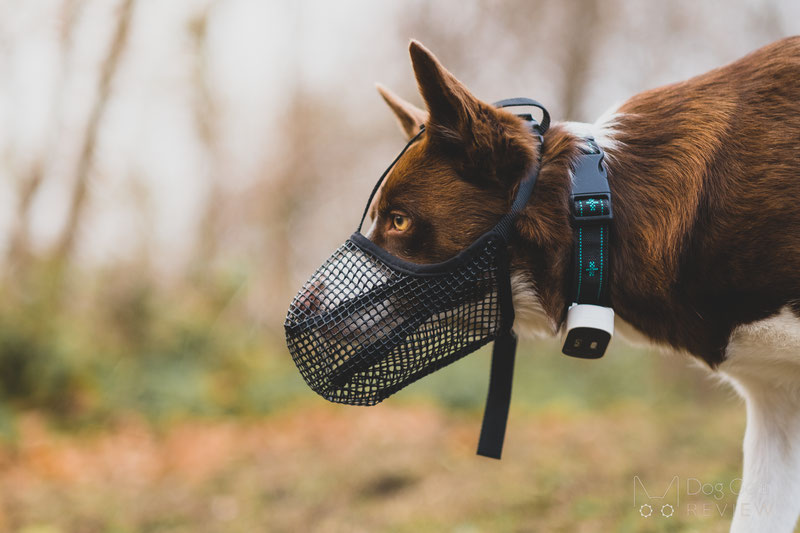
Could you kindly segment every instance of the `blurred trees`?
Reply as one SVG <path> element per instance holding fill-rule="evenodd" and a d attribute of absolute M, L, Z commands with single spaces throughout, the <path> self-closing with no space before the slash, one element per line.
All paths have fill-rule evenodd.
<path fill-rule="evenodd" d="M 6 266 L 11 270 L 24 271 L 30 252 L 30 216 L 32 202 L 41 185 L 45 171 L 43 157 L 39 157 L 29 164 L 28 171 L 18 178 L 16 191 L 17 203 L 15 214 L 9 234 Z M 79 6 L 77 0 L 69 0 L 64 2 L 60 9 L 61 22 L 58 33 L 58 41 L 60 52 L 60 65 L 57 79 L 54 88 L 52 102 L 53 115 L 57 117 L 61 115 L 63 99 L 59 96 L 64 87 L 73 32 L 75 27 L 75 20 L 79 12 Z M 52 132 L 48 137 L 47 142 L 49 151 L 54 150 L 59 137 Z"/>
<path fill-rule="evenodd" d="M 68 259 L 72 252 L 87 200 L 88 182 L 96 148 L 99 128 L 111 96 L 111 85 L 127 40 L 135 0 L 122 0 L 116 22 L 115 29 L 107 54 L 100 67 L 97 95 L 92 105 L 85 131 L 82 139 L 79 158 L 75 168 L 75 178 L 70 195 L 66 221 L 55 246 L 54 259 L 57 264 L 61 264 Z"/>
<path fill-rule="evenodd" d="M 202 146 L 204 155 L 208 159 L 207 186 L 207 199 L 198 224 L 197 245 L 194 259 L 197 264 L 208 265 L 218 253 L 220 225 L 220 201 L 223 191 L 221 185 L 224 172 L 224 156 L 220 144 L 220 111 L 210 79 L 208 60 L 208 23 L 214 6 L 213 2 L 206 6 L 189 21 L 188 27 L 191 41 L 193 61 L 191 81 L 194 91 L 194 101 L 193 110 L 198 138 Z"/>

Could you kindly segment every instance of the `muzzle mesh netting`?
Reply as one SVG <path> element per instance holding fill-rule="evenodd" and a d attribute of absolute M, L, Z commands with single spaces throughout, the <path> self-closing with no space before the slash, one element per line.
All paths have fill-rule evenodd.
<path fill-rule="evenodd" d="M 398 262 L 380 249 L 372 249 L 366 241 L 359 244 L 352 237 L 322 265 L 292 301 L 285 324 L 288 348 L 303 377 L 312 389 L 330 401 L 358 405 L 373 405 L 420 378 L 459 359 L 494 339 L 500 331 L 502 320 L 498 284 L 505 255 L 505 245 L 498 236 L 489 234 L 484 240 L 486 245 L 472 248 L 444 264 L 418 267 L 414 272 L 398 267 Z"/>

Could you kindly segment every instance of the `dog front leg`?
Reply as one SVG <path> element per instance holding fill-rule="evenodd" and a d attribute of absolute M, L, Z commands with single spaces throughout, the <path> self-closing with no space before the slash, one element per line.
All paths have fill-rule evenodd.
<path fill-rule="evenodd" d="M 731 529 L 731 533 L 789 533 L 793 531 L 800 509 L 800 397 L 795 389 L 781 385 L 773 386 L 749 376 L 743 379 L 732 378 L 738 390 L 745 398 L 747 410 L 747 424 L 743 446 L 744 456 L 742 484 L 736 505 Z"/>

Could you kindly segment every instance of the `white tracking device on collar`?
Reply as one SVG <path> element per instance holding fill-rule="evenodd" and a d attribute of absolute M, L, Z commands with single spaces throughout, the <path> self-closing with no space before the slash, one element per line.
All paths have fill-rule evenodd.
<path fill-rule="evenodd" d="M 566 332 L 562 352 L 567 355 L 580 358 L 595 359 L 603 356 L 613 334 L 614 326 L 614 312 L 610 303 L 610 290 L 611 279 L 609 250 L 611 245 L 613 212 L 611 191 L 608 182 L 603 149 L 592 139 L 587 139 L 588 148 L 575 162 L 571 200 L 571 214 L 575 237 L 573 248 L 573 294 L 567 315 Z"/>
<path fill-rule="evenodd" d="M 566 323 L 566 333 L 562 350 L 564 354 L 576 357 L 593 359 L 602 357 L 614 332 L 614 312 L 612 308 L 588 304 L 572 304 L 568 311 Z"/>

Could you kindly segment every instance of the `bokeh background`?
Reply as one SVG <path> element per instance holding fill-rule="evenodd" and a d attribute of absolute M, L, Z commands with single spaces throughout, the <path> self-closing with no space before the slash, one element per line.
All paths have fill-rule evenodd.
<path fill-rule="evenodd" d="M 740 400 L 686 358 L 628 347 L 616 339 L 605 359 L 594 362 L 566 359 L 555 340 L 521 345 L 504 461 L 474 457 L 488 368 L 488 351 L 478 352 L 369 409 L 329 405 L 304 386 L 283 344 L 282 321 L 291 296 L 315 268 L 353 230 L 373 182 L 403 144 L 394 119 L 372 86 L 377 80 L 420 105 L 407 55 L 408 38 L 419 38 L 481 99 L 531 96 L 547 104 L 555 120 L 588 120 L 639 91 L 704 72 L 800 29 L 800 3 L 790 0 L 640 2 L 636 0 L 425 2 L 202 0 L 1 0 L 0 5 L 0 531 L 36 532 L 559 531 L 725 531 L 732 514 L 745 416 Z M 682 498 L 673 517 L 640 517 L 634 480 L 637 475 L 655 496 L 679 475 Z M 694 489 L 707 483 L 716 488 L 707 494 Z"/>

